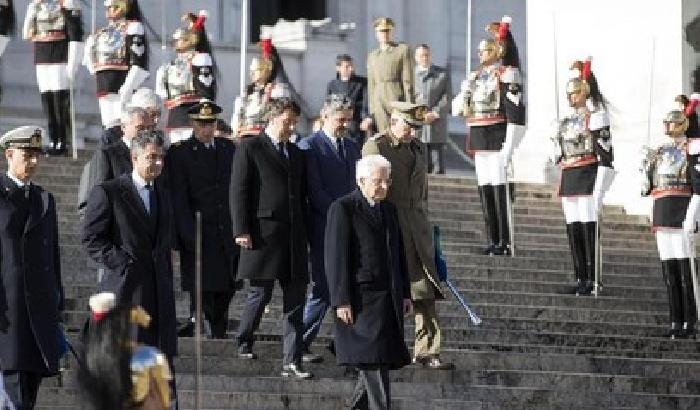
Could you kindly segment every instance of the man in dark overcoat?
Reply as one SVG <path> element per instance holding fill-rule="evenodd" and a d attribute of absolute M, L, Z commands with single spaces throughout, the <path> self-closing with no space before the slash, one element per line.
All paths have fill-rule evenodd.
<path fill-rule="evenodd" d="M 391 179 L 391 164 L 380 155 L 370 155 L 361 159 L 357 164 L 357 180 L 359 189 L 333 202 L 329 210 L 326 231 L 325 264 L 332 304 L 336 314 L 335 329 L 336 358 L 339 365 L 354 366 L 359 370 L 358 381 L 348 408 L 380 410 L 389 409 L 391 397 L 388 372 L 392 369 L 398 369 L 410 363 L 410 356 L 404 340 L 404 316 L 412 311 L 410 287 L 396 208 L 391 203 L 384 201 Z"/>
<path fill-rule="evenodd" d="M 164 149 L 162 132 L 146 130 L 138 133 L 131 141 L 132 172 L 96 186 L 92 191 L 88 200 L 82 232 L 82 242 L 91 258 L 105 269 L 105 275 L 98 284 L 99 291 L 114 292 L 118 305 L 128 304 L 142 306 L 152 318 L 150 327 L 138 329 L 138 341 L 144 344 L 156 346 L 171 359 L 177 352 L 176 322 L 171 255 L 172 237 L 172 207 L 169 192 L 159 178 L 163 167 Z"/>
<path fill-rule="evenodd" d="M 41 140 L 45 132 L 42 128 L 34 126 L 23 126 L 8 132 L 0 140 L 0 145 L 4 148 L 8 166 L 7 172 L 0 176 L 0 222 L 4 228 L 0 231 L 0 364 L 7 394 L 17 409 L 33 409 L 39 386 L 44 377 L 58 374 L 60 355 L 59 332 L 60 313 L 63 309 L 63 293 L 61 277 L 56 208 L 53 195 L 32 182 L 41 152 Z"/>
<path fill-rule="evenodd" d="M 307 285 L 309 281 L 307 239 L 305 224 L 306 208 L 305 165 L 303 152 L 295 145 L 289 142 L 299 111 L 295 103 L 289 98 L 270 99 L 267 109 L 267 126 L 259 135 L 242 140 L 233 161 L 230 193 L 233 233 L 236 243 L 241 247 L 237 278 L 249 280 L 249 293 L 237 333 L 238 357 L 253 359 L 252 344 L 264 310 L 271 298 L 275 280 L 279 281 L 283 295 L 283 359 L 282 376 L 303 379 L 312 377 L 311 373 L 303 370 L 301 363 L 303 327 L 302 319 Z"/>
<path fill-rule="evenodd" d="M 299 147 L 305 151 L 307 163 L 307 176 L 311 215 L 309 222 L 310 232 L 309 239 L 311 251 L 311 273 L 313 281 L 311 292 L 308 297 L 304 313 L 304 361 L 315 362 L 321 360 L 321 356 L 310 352 L 310 346 L 320 330 L 329 303 L 328 290 L 324 268 L 324 241 L 327 212 L 332 201 L 356 189 L 355 174 L 355 164 L 360 157 L 359 147 L 349 135 L 348 126 L 352 120 L 352 102 L 343 94 L 334 94 L 327 97 L 322 109 L 323 128 L 300 142 Z"/>
<path fill-rule="evenodd" d="M 192 336 L 193 330 L 195 303 L 195 240 L 196 233 L 195 212 L 199 211 L 202 215 L 202 306 L 206 333 L 213 338 L 225 338 L 227 327 L 229 305 L 235 289 L 235 268 L 237 263 L 238 249 L 234 242 L 232 230 L 229 197 L 231 169 L 235 148 L 230 140 L 214 137 L 216 119 L 222 108 L 208 100 L 204 100 L 190 108 L 189 113 L 194 133 L 189 139 L 177 142 L 169 148 L 166 161 L 170 184 L 177 236 L 177 248 L 180 254 L 182 289 L 190 293 L 190 307 L 191 319 L 186 327 L 179 331 L 179 336 Z"/>

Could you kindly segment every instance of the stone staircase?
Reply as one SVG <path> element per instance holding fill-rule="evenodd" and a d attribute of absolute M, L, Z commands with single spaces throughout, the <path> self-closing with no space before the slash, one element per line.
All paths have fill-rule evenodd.
<path fill-rule="evenodd" d="M 603 409 L 700 409 L 700 343 L 686 340 L 670 341 L 659 337 L 668 322 L 667 304 L 654 239 L 645 220 L 625 215 L 619 208 L 606 207 L 603 214 L 604 286 L 602 295 L 596 298 L 570 296 L 573 276 L 562 211 L 550 187 L 518 184 L 515 208 L 517 258 L 480 256 L 479 249 L 483 240 L 483 221 L 473 178 L 433 177 L 430 182 L 430 217 L 442 227 L 444 250 L 454 283 L 485 321 L 475 328 L 452 297 L 438 303 L 444 334 L 444 358 L 457 364 L 455 371 L 430 371 L 412 366 L 392 373 L 393 408 L 402 410 L 435 409 L 453 410 L 538 409 L 564 410 Z M 232 341 L 204 341 L 203 409 L 341 409 L 355 382 L 345 376 L 325 347 L 331 337 L 331 323 L 328 319 L 313 349 L 324 356 L 324 363 L 309 366 L 316 376 L 312 381 L 290 381 L 279 377 L 281 350 L 279 335 L 280 294 L 277 289 L 268 313 L 264 316 L 255 350 L 260 358 L 251 362 L 237 359 Z M 87 299 L 93 292 L 96 273 L 79 243 L 79 225 L 75 207 L 78 178 L 89 153 L 82 150 L 79 160 L 49 158 L 43 161 L 37 182 L 57 195 L 64 284 L 67 298 L 66 323 L 72 339 L 87 316 Z M 39 409 L 79 409 L 83 402 L 74 379 L 76 363 L 70 358 L 63 379 L 45 379 L 40 392 Z M 176 368 L 180 409 L 194 408 L 194 344 L 191 338 L 181 338 Z M 245 293 L 239 292 L 232 303 L 230 329 L 236 329 Z M 178 318 L 187 317 L 187 296 L 176 290 Z M 412 343 L 413 321 L 408 319 L 405 340 Z"/>

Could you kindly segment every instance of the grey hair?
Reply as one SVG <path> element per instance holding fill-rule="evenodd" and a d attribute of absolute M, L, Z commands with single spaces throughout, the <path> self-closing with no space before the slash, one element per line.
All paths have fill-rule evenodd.
<path fill-rule="evenodd" d="M 124 125 L 131 122 L 134 116 L 138 115 L 145 116 L 147 113 L 146 109 L 140 107 L 127 105 L 127 106 L 123 108 L 120 119 L 122 125 Z"/>
<path fill-rule="evenodd" d="M 352 110 L 353 108 L 351 100 L 343 94 L 331 94 L 327 96 L 322 107 L 321 112 L 322 116 L 328 115 L 334 112 L 349 110 Z"/>
<path fill-rule="evenodd" d="M 131 140 L 130 147 L 130 151 L 132 155 L 138 155 L 145 149 L 148 144 L 153 144 L 159 147 L 164 148 L 164 135 L 162 131 L 158 130 L 142 130 L 137 133 Z"/>
<path fill-rule="evenodd" d="M 378 154 L 374 154 L 363 157 L 357 162 L 356 167 L 356 181 L 358 181 L 362 178 L 366 178 L 370 177 L 373 172 L 378 169 L 386 169 L 390 176 L 391 172 L 391 164 L 386 158 Z"/>

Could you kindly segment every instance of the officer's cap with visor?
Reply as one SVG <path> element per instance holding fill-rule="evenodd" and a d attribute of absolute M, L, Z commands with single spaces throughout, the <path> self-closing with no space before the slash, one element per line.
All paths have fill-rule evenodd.
<path fill-rule="evenodd" d="M 8 149 L 10 148 L 37 151 L 42 151 L 42 137 L 47 133 L 42 127 L 29 125 L 16 128 L 7 132 L 0 137 L 0 147 L 3 149 Z"/>
<path fill-rule="evenodd" d="M 400 119 L 406 122 L 411 128 L 418 129 L 424 125 L 425 117 L 428 111 L 427 106 L 422 104 L 417 104 L 401 101 L 396 101 L 391 103 L 392 110 L 391 115 L 391 119 Z"/>
<path fill-rule="evenodd" d="M 212 101 L 207 99 L 202 99 L 199 103 L 191 107 L 188 111 L 189 116 L 193 121 L 204 122 L 216 122 L 218 116 L 222 111 L 221 107 L 216 104 Z"/>

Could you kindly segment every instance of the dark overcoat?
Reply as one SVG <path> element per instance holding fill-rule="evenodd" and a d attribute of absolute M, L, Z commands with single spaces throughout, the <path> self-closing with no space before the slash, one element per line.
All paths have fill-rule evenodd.
<path fill-rule="evenodd" d="M 404 340 L 403 300 L 411 297 L 397 213 L 393 205 L 385 201 L 380 204 L 381 218 L 374 217 L 366 200 L 358 189 L 334 202 L 329 209 L 326 231 L 325 263 L 332 307 L 351 305 L 355 323 L 347 325 L 335 317 L 335 343 L 337 364 L 343 365 L 383 364 L 395 369 L 410 363 L 410 356 Z"/>
<path fill-rule="evenodd" d="M 299 146 L 305 152 L 309 201 L 310 205 L 310 229 L 309 240 L 311 247 L 312 272 L 323 274 L 324 270 L 323 258 L 326 221 L 328 209 L 334 200 L 351 192 L 357 187 L 355 175 L 356 162 L 361 158 L 359 148 L 355 142 L 348 138 L 344 138 L 345 160 L 341 159 L 335 146 L 322 130 L 299 142 Z"/>
<path fill-rule="evenodd" d="M 78 212 L 82 220 L 84 216 L 88 197 L 94 187 L 101 183 L 118 177 L 124 174 L 131 173 L 133 168 L 129 148 L 122 140 L 118 140 L 114 143 L 98 147 L 94 152 L 89 162 L 85 164 L 81 178 L 78 195 Z"/>
<path fill-rule="evenodd" d="M 346 96 L 352 102 L 353 110 L 353 120 L 350 129 L 351 133 L 355 134 L 360 131 L 359 126 L 362 120 L 370 117 L 369 108 L 367 81 L 367 77 L 358 76 L 353 74 L 348 81 L 343 81 L 339 78 L 333 79 L 328 83 L 326 93 L 327 95 L 336 94 L 341 94 Z"/>
<path fill-rule="evenodd" d="M 172 212 L 169 192 L 158 179 L 155 184 L 157 202 L 157 221 L 151 221 L 129 173 L 118 178 L 103 183 L 95 187 L 89 196 L 82 233 L 82 241 L 90 257 L 105 268 L 105 274 L 98 286 L 99 290 L 116 293 L 118 304 L 130 304 L 142 306 L 153 318 L 150 328 L 139 330 L 138 341 L 158 347 L 168 356 L 174 356 L 177 351 L 176 323 L 171 256 L 172 234 Z"/>
<path fill-rule="evenodd" d="M 239 261 L 237 278 L 259 280 L 290 279 L 308 283 L 308 248 L 305 224 L 307 208 L 304 154 L 295 144 L 287 143 L 288 158 L 282 156 L 264 131 L 257 136 L 247 138 L 241 141 L 233 161 L 230 194 L 231 209 L 234 237 L 249 233 L 252 238 L 252 249 L 241 248 Z"/>
<path fill-rule="evenodd" d="M 233 238 L 229 198 L 231 169 L 235 148 L 231 141 L 220 138 L 215 139 L 214 148 L 208 149 L 193 136 L 184 141 L 176 143 L 170 147 L 166 161 L 168 172 L 175 219 L 177 249 L 180 251 L 182 290 L 194 291 L 195 261 L 195 212 L 199 210 L 202 214 L 202 290 L 208 292 L 224 292 L 233 290 L 238 251 Z"/>
<path fill-rule="evenodd" d="M 63 293 L 61 277 L 56 209 L 53 195 L 31 183 L 27 199 L 24 189 L 18 187 L 5 173 L 0 178 L 0 315 L 5 315 L 10 325 L 5 332 L 0 331 L 0 362 L 4 371 L 18 370 L 38 373 L 47 376 L 57 374 L 60 355 L 59 336 L 59 312 L 63 310 Z"/>

